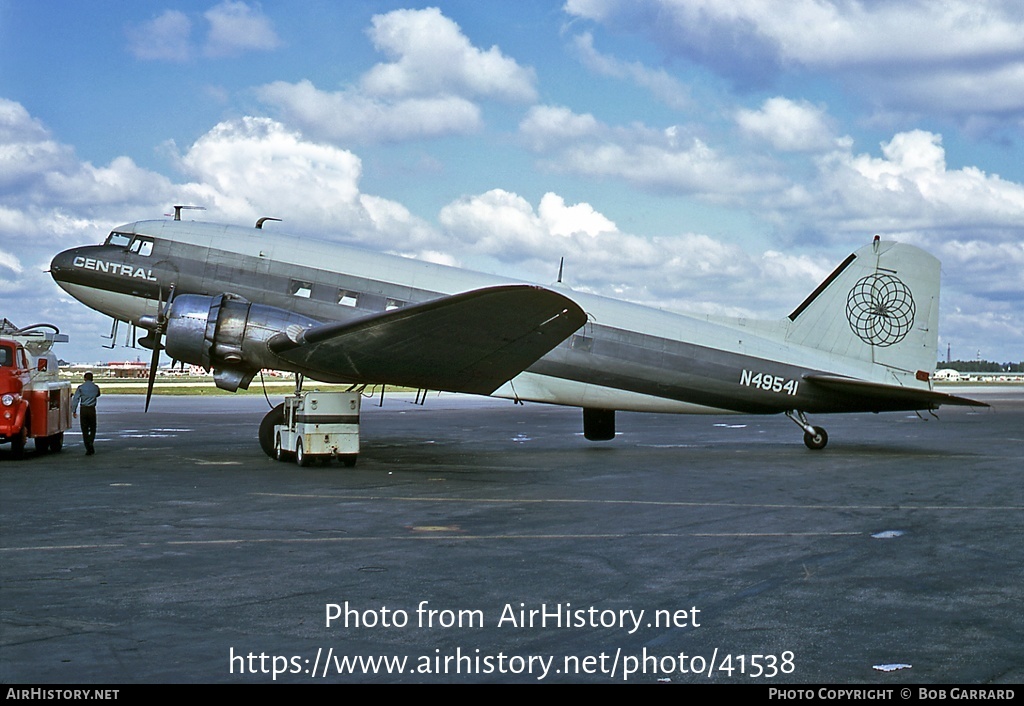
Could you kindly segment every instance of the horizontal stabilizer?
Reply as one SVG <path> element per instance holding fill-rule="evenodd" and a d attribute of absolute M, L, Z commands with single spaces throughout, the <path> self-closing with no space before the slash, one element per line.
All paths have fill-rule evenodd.
<path fill-rule="evenodd" d="M 578 305 L 557 292 L 531 285 L 508 285 L 474 290 L 340 324 L 331 324 L 298 332 L 279 334 L 268 342 L 273 353 L 310 371 L 321 371 L 331 378 L 363 383 L 384 383 L 427 389 L 489 394 L 549 352 L 586 322 L 586 315 Z"/>
<path fill-rule="evenodd" d="M 875 411 L 918 409 L 934 409 L 944 404 L 965 406 L 988 407 L 987 403 L 931 390 L 906 387 L 865 381 L 843 376 L 823 374 L 804 375 L 805 380 L 835 392 L 855 395 L 862 399 L 874 400 L 877 404 Z"/>

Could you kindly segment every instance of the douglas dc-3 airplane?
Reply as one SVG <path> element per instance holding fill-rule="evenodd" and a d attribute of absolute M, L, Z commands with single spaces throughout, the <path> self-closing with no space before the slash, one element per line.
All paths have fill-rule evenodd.
<path fill-rule="evenodd" d="M 456 268 L 264 231 L 262 219 L 252 228 L 180 220 L 180 208 L 172 220 L 142 221 L 115 228 L 103 244 L 62 251 L 52 260 L 50 274 L 63 289 L 88 306 L 150 332 L 139 342 L 154 350 L 149 394 L 161 348 L 174 359 L 212 369 L 217 386 L 232 391 L 247 387 L 260 369 L 285 369 L 322 382 L 397 385 L 582 407 L 585 438 L 604 441 L 615 437 L 615 410 L 673 413 L 785 413 L 802 429 L 807 447 L 820 450 L 828 443 L 825 429 L 809 424 L 806 414 L 934 409 L 941 405 L 987 405 L 932 390 L 930 375 L 936 361 L 940 271 L 938 260 L 914 246 L 876 240 L 847 257 L 787 318 L 771 321 L 688 316 L 573 291 L 557 285 L 543 287 Z M 280 420 L 280 408 L 267 415 L 261 430 Z M 261 433 L 263 450 L 273 456 L 272 441 Z"/>

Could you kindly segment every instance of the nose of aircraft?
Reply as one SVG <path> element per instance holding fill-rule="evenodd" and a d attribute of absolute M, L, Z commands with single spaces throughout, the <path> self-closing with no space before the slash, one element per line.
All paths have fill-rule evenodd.
<path fill-rule="evenodd" d="M 73 269 L 73 262 L 78 253 L 78 248 L 63 251 L 54 256 L 51 261 L 49 271 L 53 279 L 58 283 L 66 281 Z"/>
<path fill-rule="evenodd" d="M 60 252 L 52 258 L 49 271 L 56 283 L 67 289 L 66 284 L 88 284 L 88 274 L 94 274 L 96 259 L 101 246 L 81 246 Z"/>

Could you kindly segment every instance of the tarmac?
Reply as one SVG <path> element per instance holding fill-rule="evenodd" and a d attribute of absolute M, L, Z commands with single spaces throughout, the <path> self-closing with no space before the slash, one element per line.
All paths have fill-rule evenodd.
<path fill-rule="evenodd" d="M 806 449 L 800 428 L 784 417 L 619 414 L 617 439 L 596 444 L 582 439 L 580 410 L 433 393 L 419 406 L 409 394 L 363 401 L 362 454 L 353 470 L 337 464 L 304 468 L 266 458 L 255 433 L 268 404 L 262 397 L 155 397 L 148 415 L 139 396 L 102 396 L 95 456 L 85 457 L 80 434 L 68 432 L 63 452 L 14 459 L 0 449 L 0 681 L 6 684 L 281 683 L 570 683 L 857 684 L 899 688 L 912 684 L 1021 684 L 1024 673 L 1024 388 L 955 391 L 992 403 L 992 409 L 942 408 L 937 417 L 904 413 L 817 416 L 831 440 L 823 452 Z"/>

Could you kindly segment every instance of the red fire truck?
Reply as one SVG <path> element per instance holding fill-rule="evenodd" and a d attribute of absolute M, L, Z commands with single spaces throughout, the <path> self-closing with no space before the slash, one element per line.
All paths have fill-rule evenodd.
<path fill-rule="evenodd" d="M 64 431 L 71 427 L 71 383 L 60 380 L 57 359 L 50 349 L 55 342 L 67 342 L 67 336 L 59 333 L 58 327 L 48 324 L 38 324 L 20 329 L 6 319 L 0 320 L 0 443 L 10 443 L 12 455 L 17 457 L 23 454 L 28 438 L 34 438 L 37 451 L 61 451 Z"/>

